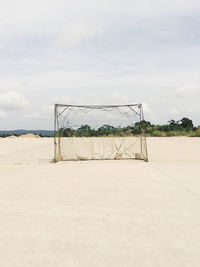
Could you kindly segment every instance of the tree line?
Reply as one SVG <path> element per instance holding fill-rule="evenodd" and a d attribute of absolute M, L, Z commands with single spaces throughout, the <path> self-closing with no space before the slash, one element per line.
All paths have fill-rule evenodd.
<path fill-rule="evenodd" d="M 96 129 L 93 128 L 88 125 L 81 125 L 78 129 L 74 129 L 67 127 L 60 128 L 56 134 L 57 136 L 72 137 L 83 137 L 83 136 L 87 137 L 110 136 L 135 136 L 143 134 L 147 136 L 183 136 L 200 137 L 200 126 L 196 127 L 193 124 L 192 120 L 185 117 L 180 120 L 176 121 L 172 119 L 166 124 L 161 125 L 157 124 L 153 124 L 150 122 L 144 120 L 140 122 L 137 122 L 133 125 L 128 126 L 124 127 L 116 127 L 109 125 L 104 125 Z M 10 134 L 6 133 L 2 133 L 4 134 L 0 134 L 0 137 L 6 137 L 11 135 L 20 136 L 19 132 L 16 134 L 14 133 Z M 49 133 L 47 136 L 44 132 L 39 133 L 39 131 L 36 133 L 43 137 L 49 137 Z M 53 130 L 52 135 L 53 137 Z"/>
<path fill-rule="evenodd" d="M 123 127 L 116 127 L 109 125 L 104 125 L 96 129 L 92 128 L 88 125 L 83 125 L 76 129 L 72 129 L 68 127 L 60 128 L 56 135 L 67 137 L 87 137 L 110 136 L 135 136 L 143 134 L 147 136 L 200 136 L 200 127 L 194 127 L 192 120 L 185 117 L 178 121 L 172 120 L 168 121 L 168 123 L 163 125 L 159 125 L 151 124 L 151 122 L 144 120 L 140 122 L 136 122 L 134 125 Z"/>

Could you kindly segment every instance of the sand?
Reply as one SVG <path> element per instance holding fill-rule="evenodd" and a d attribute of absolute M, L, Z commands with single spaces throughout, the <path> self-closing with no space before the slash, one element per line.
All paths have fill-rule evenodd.
<path fill-rule="evenodd" d="M 134 267 L 200 267 L 200 138 L 174 137 L 176 138 L 148 138 L 149 163 L 134 160 L 118 161 L 94 161 L 49 163 L 53 156 L 53 138 L 0 138 L 0 265 L 4 267 L 21 267 L 25 266 L 50 267 L 96 266 L 101 267 Z"/>
<path fill-rule="evenodd" d="M 39 135 L 30 133 L 26 133 L 28 134 L 19 135 L 21 136 L 12 135 L 5 137 L 9 139 L 12 138 L 41 138 Z"/>
<path fill-rule="evenodd" d="M 21 135 L 18 137 L 23 138 L 40 138 L 40 136 L 36 134 L 28 133 L 26 134 Z"/>

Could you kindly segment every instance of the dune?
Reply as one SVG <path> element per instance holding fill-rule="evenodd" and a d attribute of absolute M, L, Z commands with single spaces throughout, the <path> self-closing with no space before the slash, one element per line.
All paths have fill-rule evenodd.
<path fill-rule="evenodd" d="M 8 136 L 5 138 L 18 138 L 18 136 L 12 135 Z"/>
<path fill-rule="evenodd" d="M 28 133 L 26 134 L 21 135 L 18 137 L 25 138 L 40 138 L 40 136 L 36 134 Z"/>

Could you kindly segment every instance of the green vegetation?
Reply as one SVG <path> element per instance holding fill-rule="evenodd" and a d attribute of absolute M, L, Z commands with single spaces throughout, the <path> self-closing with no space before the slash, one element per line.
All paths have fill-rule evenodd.
<path fill-rule="evenodd" d="M 147 136 L 158 136 L 162 137 L 173 136 L 181 136 L 200 137 L 200 127 L 194 127 L 192 120 L 187 118 L 183 118 L 179 121 L 171 120 L 167 124 L 163 125 L 155 125 L 145 120 L 140 122 L 135 123 L 133 126 L 121 127 L 114 127 L 110 125 L 104 125 L 97 129 L 93 129 L 88 125 L 83 125 L 76 130 L 69 128 L 61 128 L 57 134 L 64 137 L 86 137 L 109 136 L 134 136 L 141 135 L 143 132 Z"/>
<path fill-rule="evenodd" d="M 89 137 L 89 136 L 93 137 L 104 136 L 137 136 L 143 133 L 147 136 L 156 136 L 160 137 L 179 136 L 200 137 L 200 127 L 194 127 L 192 120 L 187 118 L 183 118 L 179 121 L 171 120 L 167 123 L 169 124 L 159 125 L 152 124 L 148 121 L 137 122 L 133 125 L 128 126 L 124 127 L 114 127 L 110 125 L 104 125 L 95 130 L 88 125 L 83 125 L 75 130 L 67 127 L 65 128 L 61 128 L 57 134 L 58 135 L 66 137 L 80 137 L 84 136 Z M 38 134 L 42 137 L 48 136 L 53 136 L 53 131 L 35 130 L 37 131 L 31 130 L 32 131 L 24 130 L 18 130 L 14 131 L 0 131 L 0 137 L 7 137 L 11 135 L 19 136 L 22 134 L 31 133 Z"/>

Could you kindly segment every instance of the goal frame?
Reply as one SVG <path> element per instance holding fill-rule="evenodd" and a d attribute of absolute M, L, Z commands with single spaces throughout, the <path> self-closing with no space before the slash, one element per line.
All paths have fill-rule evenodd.
<path fill-rule="evenodd" d="M 101 109 L 108 108 L 129 107 L 133 112 L 137 114 L 139 118 L 138 122 L 140 122 L 140 124 L 141 134 L 139 135 L 140 141 L 140 152 L 142 155 L 142 141 L 144 144 L 144 146 L 146 157 L 142 158 L 140 158 L 146 162 L 148 162 L 148 156 L 147 143 L 146 139 L 145 128 L 143 127 L 142 126 L 141 122 L 144 121 L 144 114 L 143 107 L 141 103 L 137 104 L 133 104 L 113 105 L 82 105 L 62 104 L 55 104 L 54 107 L 54 157 L 53 161 L 56 162 L 57 162 L 63 159 L 58 159 L 57 154 L 57 140 L 56 140 L 58 137 L 58 143 L 60 143 L 60 140 L 61 136 L 57 135 L 59 129 L 58 126 L 58 117 L 63 114 L 68 107 L 77 108 L 82 108 Z M 58 112 L 58 107 L 63 107 L 63 111 L 59 113 Z M 135 107 L 139 108 L 139 113 L 134 110 L 134 106 Z M 87 159 L 90 160 L 97 160 L 95 159 Z"/>

